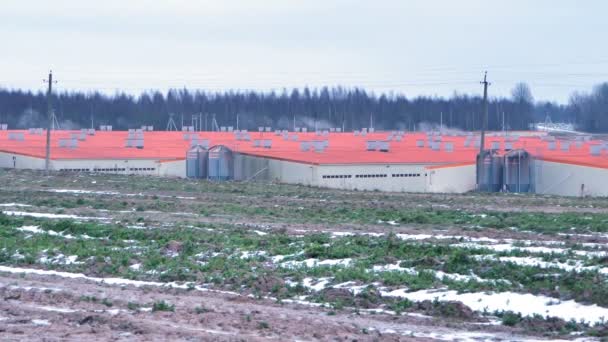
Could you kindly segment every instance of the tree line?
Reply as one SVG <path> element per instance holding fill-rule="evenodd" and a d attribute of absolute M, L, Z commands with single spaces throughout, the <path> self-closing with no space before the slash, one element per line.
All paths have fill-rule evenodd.
<path fill-rule="evenodd" d="M 377 129 L 401 129 L 405 130 L 436 129 L 440 126 L 459 130 L 480 130 L 482 120 L 483 100 L 479 95 L 455 94 L 449 98 L 420 96 L 408 99 L 404 94 L 376 94 L 360 88 L 347 88 L 333 87 L 295 89 L 276 92 L 237 91 L 213 92 L 173 89 L 164 94 L 158 91 L 145 92 L 139 95 L 120 93 L 109 95 L 99 93 L 63 92 L 52 95 L 52 105 L 62 128 L 76 129 L 112 125 L 115 130 L 151 125 L 157 129 L 165 129 L 171 113 L 179 130 L 182 124 L 191 126 L 193 115 L 200 119 L 200 128 L 211 130 L 213 117 L 219 126 L 232 126 L 255 131 L 260 126 L 269 126 L 279 129 L 290 129 L 294 127 L 323 128 L 338 127 L 350 130 L 373 126 Z M 559 105 L 548 102 L 535 102 L 529 87 L 522 82 L 514 87 L 510 97 L 494 98 L 489 99 L 488 129 L 493 130 L 527 130 L 533 122 L 544 121 L 546 115 L 550 115 L 554 122 L 573 122 L 581 129 L 594 132 L 608 131 L 608 84 L 600 85 L 590 94 L 575 93 L 568 105 Z M 0 89 L 0 123 L 7 123 L 12 128 L 45 127 L 47 102 L 45 93 L 19 90 Z"/>

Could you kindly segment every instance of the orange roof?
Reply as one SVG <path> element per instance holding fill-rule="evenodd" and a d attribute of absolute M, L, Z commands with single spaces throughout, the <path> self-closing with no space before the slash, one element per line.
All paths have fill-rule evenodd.
<path fill-rule="evenodd" d="M 442 142 L 453 142 L 454 152 L 433 151 L 427 146 L 428 140 L 425 133 L 407 133 L 402 142 L 390 141 L 390 152 L 366 151 L 366 140 L 385 140 L 389 133 L 385 132 L 372 133 L 364 137 L 356 136 L 352 133 L 330 133 L 328 137 L 317 136 L 313 133 L 288 133 L 298 135 L 298 141 L 286 141 L 272 133 L 249 132 L 251 139 L 272 139 L 272 148 L 253 147 L 253 141 L 237 141 L 232 132 L 198 132 L 199 139 L 208 139 L 211 145 L 224 145 L 239 153 L 311 164 L 385 164 L 392 163 L 439 165 L 474 163 L 478 148 L 464 147 L 465 136 L 442 136 Z M 87 136 L 86 140 L 78 142 L 78 148 L 74 149 L 59 147 L 58 139 L 69 138 L 71 133 L 79 133 L 79 131 L 53 131 L 51 142 L 51 158 L 55 160 L 94 159 L 138 159 L 183 160 L 189 147 L 189 141 L 184 141 L 182 132 L 167 132 L 163 131 L 145 132 L 145 145 L 143 149 L 125 148 L 124 144 L 127 137 L 127 131 L 97 132 L 95 136 Z M 588 147 L 599 142 L 585 142 L 579 150 L 573 142 L 569 152 L 564 152 L 559 149 L 549 150 L 548 143 L 535 136 L 522 137 L 518 141 L 512 143 L 514 148 L 523 148 L 536 157 L 545 160 L 604 168 L 608 168 L 608 159 L 605 154 L 601 156 L 590 156 Z M 25 141 L 16 141 L 8 140 L 8 132 L 0 130 L 0 151 L 41 158 L 45 157 L 45 135 L 31 135 L 26 131 L 9 131 L 24 133 Z M 329 147 L 322 153 L 300 151 L 300 142 L 329 139 Z M 493 141 L 504 142 L 504 137 L 486 137 L 486 145 L 489 149 Z M 416 147 L 416 140 L 425 140 L 425 148 Z"/>

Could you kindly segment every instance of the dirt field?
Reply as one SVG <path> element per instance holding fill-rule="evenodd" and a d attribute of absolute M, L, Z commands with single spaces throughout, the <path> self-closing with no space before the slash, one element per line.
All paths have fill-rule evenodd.
<path fill-rule="evenodd" d="M 339 191 L 287 185 L 250 183 L 216 183 L 128 176 L 55 174 L 48 177 L 36 172 L 0 170 L 0 311 L 0 332 L 3 340 L 239 340 L 320 340 L 335 341 L 595 339 L 607 334 L 604 317 L 608 317 L 608 247 L 608 199 L 492 194 L 442 195 Z"/>

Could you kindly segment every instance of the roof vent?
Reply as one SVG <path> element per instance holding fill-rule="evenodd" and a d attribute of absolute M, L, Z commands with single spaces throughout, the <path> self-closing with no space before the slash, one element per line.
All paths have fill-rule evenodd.
<path fill-rule="evenodd" d="M 341 133 L 342 132 L 342 128 L 336 128 L 336 130 L 334 130 L 338 133 Z"/>
<path fill-rule="evenodd" d="M 424 147 L 425 143 L 426 142 L 422 139 L 418 139 L 417 141 L 416 139 L 416 146 L 419 147 Z"/>
<path fill-rule="evenodd" d="M 454 146 L 452 142 L 445 142 L 444 145 L 444 150 L 447 152 L 453 152 L 454 150 Z"/>
<path fill-rule="evenodd" d="M 440 143 L 438 142 L 432 142 L 430 146 L 433 151 L 439 151 L 440 149 Z"/>
<path fill-rule="evenodd" d="M 360 135 L 360 131 L 358 130 L 356 130 L 352 133 L 354 133 L 354 136 L 359 136 Z"/>
<path fill-rule="evenodd" d="M 378 150 L 381 152 L 389 152 L 390 148 L 390 143 L 387 141 L 378 141 L 377 144 Z"/>
<path fill-rule="evenodd" d="M 315 153 L 316 152 L 322 153 L 325 149 L 325 146 L 323 141 L 314 141 L 313 144 Z"/>
<path fill-rule="evenodd" d="M 491 149 L 494 150 L 499 150 L 500 148 L 500 142 L 499 142 L 496 141 L 491 143 Z"/>
<path fill-rule="evenodd" d="M 76 139 L 59 139 L 59 147 L 62 148 L 72 148 L 74 149 L 78 147 L 78 140 Z"/>
<path fill-rule="evenodd" d="M 221 126 L 220 129 L 221 132 L 226 132 L 226 127 L 225 126 Z"/>
<path fill-rule="evenodd" d="M 600 156 L 601 150 L 602 150 L 602 146 L 600 145 L 593 145 L 591 146 L 590 147 L 590 154 L 594 156 Z"/>
<path fill-rule="evenodd" d="M 508 151 L 512 150 L 513 148 L 513 143 L 511 142 L 505 142 L 504 147 L 505 150 Z"/>
<path fill-rule="evenodd" d="M 375 128 L 372 127 L 368 129 L 369 134 L 370 133 L 374 133 L 375 132 Z"/>
<path fill-rule="evenodd" d="M 263 140 L 262 144 L 263 148 L 265 148 L 270 149 L 272 146 L 272 140 Z"/>
<path fill-rule="evenodd" d="M 556 148 L 556 142 L 554 141 L 549 141 L 548 145 L 548 149 L 551 150 L 555 150 Z"/>
<path fill-rule="evenodd" d="M 299 127 L 295 127 L 294 130 L 296 132 L 300 132 L 301 130 L 301 128 Z"/>
<path fill-rule="evenodd" d="M 264 131 L 264 127 L 260 126 L 258 128 L 258 132 L 263 132 Z"/>
<path fill-rule="evenodd" d="M 571 143 L 563 141 L 565 142 L 561 142 L 560 147 L 561 150 L 565 152 L 568 152 L 570 149 L 570 144 Z"/>
<path fill-rule="evenodd" d="M 302 142 L 301 142 L 300 146 L 300 150 L 304 152 L 306 152 L 310 150 L 310 146 L 311 147 L 309 142 L 304 141 Z"/>
<path fill-rule="evenodd" d="M 309 130 L 307 129 L 309 128 L 303 127 L 301 131 L 303 132 L 301 133 L 305 133 Z"/>
<path fill-rule="evenodd" d="M 273 129 L 269 126 L 266 126 L 265 129 L 266 132 L 271 132 L 272 130 Z"/>
<path fill-rule="evenodd" d="M 8 124 L 0 124 L 0 130 L 4 131 L 8 130 Z"/>
<path fill-rule="evenodd" d="M 20 132 L 9 132 L 8 134 L 8 138 L 9 140 L 20 141 L 24 141 L 24 134 Z"/>
<path fill-rule="evenodd" d="M 397 142 L 401 142 L 403 138 L 401 135 L 397 135 L 395 138 L 395 139 Z"/>
<path fill-rule="evenodd" d="M 292 140 L 290 141 L 298 141 L 298 136 L 299 135 L 296 134 L 292 135 L 290 139 Z"/>
<path fill-rule="evenodd" d="M 366 143 L 366 147 L 367 151 L 374 151 L 378 149 L 376 141 L 367 141 Z"/>
<path fill-rule="evenodd" d="M 261 140 L 256 139 L 256 140 L 253 141 L 253 147 L 255 148 L 259 148 L 261 145 Z"/>

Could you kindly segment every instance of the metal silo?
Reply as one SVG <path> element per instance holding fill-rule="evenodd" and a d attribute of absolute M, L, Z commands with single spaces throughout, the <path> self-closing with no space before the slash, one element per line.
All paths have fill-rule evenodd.
<path fill-rule="evenodd" d="M 486 151 L 482 154 L 479 154 L 477 160 L 477 182 L 479 191 L 490 192 L 499 192 L 502 188 L 503 158 L 491 151 Z"/>
<path fill-rule="evenodd" d="M 229 180 L 233 179 L 234 172 L 233 161 L 233 154 L 231 150 L 224 146 L 219 145 L 213 147 L 209 150 L 208 157 L 208 178 L 212 180 Z"/>
<path fill-rule="evenodd" d="M 204 146 L 196 145 L 188 150 L 186 158 L 186 169 L 188 178 L 207 178 L 207 171 L 208 151 Z"/>
<path fill-rule="evenodd" d="M 506 154 L 504 158 L 504 183 L 507 191 L 512 192 L 529 192 L 531 189 L 532 176 L 531 178 L 531 157 L 529 153 L 524 150 L 513 150 Z"/>

